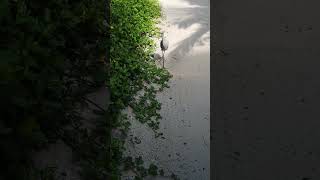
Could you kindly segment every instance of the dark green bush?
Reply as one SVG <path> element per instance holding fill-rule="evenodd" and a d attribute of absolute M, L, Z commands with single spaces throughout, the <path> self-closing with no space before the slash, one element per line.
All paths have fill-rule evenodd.
<path fill-rule="evenodd" d="M 45 1 L 35 0 L 0 0 L 0 93 L 1 103 L 0 152 L 2 160 L 0 170 L 5 179 L 25 179 L 27 172 L 26 168 L 31 160 L 27 158 L 32 150 L 44 147 L 49 142 L 53 142 L 58 139 L 61 128 L 73 121 L 79 121 L 79 115 L 74 112 L 75 104 L 85 102 L 82 98 L 87 93 L 104 84 L 107 76 L 104 63 L 107 46 L 107 28 L 105 24 L 106 0 L 49 0 Z"/>
<path fill-rule="evenodd" d="M 61 128 L 71 123 L 78 123 L 81 118 L 73 109 L 79 104 L 86 104 L 85 95 L 99 87 L 105 85 L 105 79 L 111 91 L 111 99 L 112 103 L 107 114 L 111 124 L 102 123 L 99 131 L 100 135 L 110 137 L 108 133 L 102 129 L 109 130 L 114 127 L 127 129 L 130 124 L 119 112 L 125 107 L 131 106 L 136 114 L 136 118 L 142 122 L 146 123 L 156 131 L 158 128 L 160 116 L 157 111 L 161 105 L 155 100 L 156 86 L 166 87 L 166 83 L 170 76 L 167 71 L 156 67 L 155 63 L 148 56 L 154 51 L 154 43 L 151 37 L 158 35 L 158 30 L 155 26 L 156 19 L 160 17 L 160 8 L 157 0 L 112 0 L 111 32 L 110 43 L 108 36 L 108 28 L 105 20 L 107 15 L 106 6 L 109 1 L 99 0 L 49 0 L 45 1 L 35 0 L 0 0 L 0 95 L 1 115 L 0 134 L 1 174 L 0 179 L 26 179 L 29 174 L 30 152 L 44 147 L 60 138 L 66 141 L 72 141 L 71 132 L 69 137 L 61 136 Z M 112 140 L 111 145 L 111 156 L 104 162 L 103 155 L 93 156 L 99 146 L 87 143 L 77 146 L 87 150 L 78 152 L 83 157 L 91 159 L 90 163 L 83 162 L 88 168 L 83 174 L 89 179 L 101 179 L 106 174 L 114 173 L 119 176 L 118 165 L 122 161 L 123 141 Z M 145 90 L 145 94 L 134 100 L 134 98 L 139 90 Z M 100 169 L 107 164 L 112 165 L 108 173 Z M 88 142 L 93 142 L 94 137 L 88 137 Z M 76 147 L 72 142 L 68 142 L 72 147 Z M 105 52 L 110 48 L 110 54 Z M 110 58 L 110 63 L 105 61 Z M 91 161 L 96 162 L 93 166 Z M 97 173 L 101 173 L 94 177 Z"/>

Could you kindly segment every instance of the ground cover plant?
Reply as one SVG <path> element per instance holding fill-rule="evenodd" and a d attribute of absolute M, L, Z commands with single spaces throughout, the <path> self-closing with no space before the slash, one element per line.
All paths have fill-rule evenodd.
<path fill-rule="evenodd" d="M 125 114 L 120 113 L 127 107 L 132 108 L 135 118 L 142 123 L 153 129 L 157 137 L 162 134 L 159 130 L 159 121 L 161 117 L 158 111 L 162 106 L 156 99 L 156 93 L 168 87 L 167 82 L 171 76 L 167 70 L 157 67 L 155 61 L 149 56 L 155 51 L 155 42 L 151 37 L 159 37 L 159 30 L 156 26 L 161 15 L 160 3 L 156 0 L 111 0 L 111 37 L 109 86 L 111 90 L 111 105 L 109 109 L 110 116 L 110 130 L 117 129 L 125 136 L 130 126 L 130 122 Z M 124 138 L 111 138 L 109 171 L 112 173 L 112 179 L 117 179 L 121 175 L 121 171 L 125 169 L 132 169 L 137 173 L 136 179 L 141 179 L 149 174 L 152 175 L 163 174 L 163 170 L 158 170 L 156 166 L 152 165 L 148 168 L 144 168 L 142 159 L 137 159 L 134 161 L 132 157 L 123 157 L 123 152 Z M 121 168 L 123 164 L 124 169 Z"/>

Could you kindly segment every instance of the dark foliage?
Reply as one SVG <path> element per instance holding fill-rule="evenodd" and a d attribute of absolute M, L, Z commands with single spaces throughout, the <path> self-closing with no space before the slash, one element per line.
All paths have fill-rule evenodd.
<path fill-rule="evenodd" d="M 77 105 L 84 104 L 84 95 L 105 84 L 107 77 L 106 69 L 108 64 L 106 60 L 107 38 L 106 6 L 107 2 L 103 0 L 49 0 L 45 1 L 33 0 L 0 0 L 0 99 L 1 111 L 0 134 L 0 152 L 2 160 L 0 170 L 2 175 L 0 179 L 23 180 L 29 175 L 30 157 L 31 151 L 43 148 L 49 143 L 61 138 L 61 128 L 71 123 L 80 121 L 80 116 L 73 110 Z"/>

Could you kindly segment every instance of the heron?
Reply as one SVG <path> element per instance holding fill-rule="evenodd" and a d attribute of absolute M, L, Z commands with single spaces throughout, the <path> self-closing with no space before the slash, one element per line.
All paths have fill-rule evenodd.
<path fill-rule="evenodd" d="M 168 41 L 164 36 L 164 32 L 162 32 L 161 35 L 162 38 L 161 39 L 160 45 L 162 53 L 163 63 L 163 69 L 164 67 L 164 60 L 165 62 L 164 55 L 165 51 L 167 50 L 169 46 L 169 42 Z"/>

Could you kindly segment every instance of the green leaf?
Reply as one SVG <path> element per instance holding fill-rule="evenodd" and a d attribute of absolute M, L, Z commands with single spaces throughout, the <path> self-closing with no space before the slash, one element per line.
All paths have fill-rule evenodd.
<path fill-rule="evenodd" d="M 156 165 L 152 164 L 150 164 L 148 171 L 149 174 L 153 176 L 159 175 L 158 174 L 158 167 Z"/>

